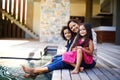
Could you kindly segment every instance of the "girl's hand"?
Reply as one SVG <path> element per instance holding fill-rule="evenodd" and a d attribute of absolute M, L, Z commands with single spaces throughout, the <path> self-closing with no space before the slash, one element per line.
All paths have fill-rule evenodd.
<path fill-rule="evenodd" d="M 83 47 L 81 46 L 76 46 L 77 49 L 81 49 Z"/>

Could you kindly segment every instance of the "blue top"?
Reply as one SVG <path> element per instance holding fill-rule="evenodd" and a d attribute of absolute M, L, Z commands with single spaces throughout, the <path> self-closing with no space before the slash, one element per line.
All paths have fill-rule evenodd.
<path fill-rule="evenodd" d="M 73 42 L 74 38 L 75 37 L 71 38 L 70 42 L 65 46 L 67 49 L 66 51 L 69 51 L 69 49 Z"/>

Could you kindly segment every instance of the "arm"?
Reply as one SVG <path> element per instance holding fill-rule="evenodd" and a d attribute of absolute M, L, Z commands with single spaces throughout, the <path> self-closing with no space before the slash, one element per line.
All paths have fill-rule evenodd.
<path fill-rule="evenodd" d="M 93 41 L 91 39 L 89 42 L 89 47 L 85 48 L 81 48 L 90 55 L 93 55 L 94 47 Z"/>
<path fill-rule="evenodd" d="M 77 36 L 76 36 L 73 41 L 68 51 L 73 51 L 71 50 L 76 47 L 75 46 Z"/>

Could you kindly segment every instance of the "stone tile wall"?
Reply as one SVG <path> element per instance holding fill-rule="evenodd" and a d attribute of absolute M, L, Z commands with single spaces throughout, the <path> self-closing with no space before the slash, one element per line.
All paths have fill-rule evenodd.
<path fill-rule="evenodd" d="M 60 33 L 61 29 L 63 25 L 67 25 L 67 21 L 69 20 L 70 16 L 70 1 L 68 0 L 41 0 L 41 4 L 40 9 L 41 13 L 39 14 L 41 15 L 40 18 L 40 42 L 44 42 L 57 43 L 64 43 L 64 40 L 61 38 Z"/>

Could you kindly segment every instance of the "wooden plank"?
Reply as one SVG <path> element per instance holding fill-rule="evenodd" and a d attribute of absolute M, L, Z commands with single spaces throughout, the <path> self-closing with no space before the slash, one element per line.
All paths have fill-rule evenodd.
<path fill-rule="evenodd" d="M 5 16 L 4 25 L 4 37 L 7 37 L 8 33 L 8 30 L 7 32 L 8 29 L 8 25 L 7 27 L 8 23 L 7 18 Z"/>
<path fill-rule="evenodd" d="M 26 6 L 25 8 L 26 2 L 26 0 L 23 0 L 23 6 L 22 17 L 22 24 L 25 24 L 25 10 Z"/>
<path fill-rule="evenodd" d="M 107 77 L 108 77 L 109 80 L 119 80 L 108 71 L 107 70 L 106 68 L 97 68 Z"/>
<path fill-rule="evenodd" d="M 21 30 L 17 25 L 16 28 L 16 38 L 21 38 Z"/>
<path fill-rule="evenodd" d="M 21 33 L 21 37 L 24 38 L 25 38 L 25 31 L 22 30 Z"/>
<path fill-rule="evenodd" d="M 16 36 L 16 26 L 13 22 L 12 24 L 12 38 L 15 38 Z"/>
<path fill-rule="evenodd" d="M 96 61 L 104 67 L 116 68 L 116 66 L 110 63 L 99 57 L 98 56 L 98 61 Z"/>
<path fill-rule="evenodd" d="M 103 53 L 99 52 L 98 53 L 98 54 L 102 54 L 97 56 L 104 60 L 115 66 L 119 68 L 120 66 L 120 61 L 118 59 L 114 58 L 113 57 Z"/>
<path fill-rule="evenodd" d="M 98 68 L 94 68 L 92 69 L 97 76 L 100 80 L 109 80 Z"/>
<path fill-rule="evenodd" d="M 21 0 L 18 0 L 18 21 L 20 21 L 20 17 L 21 9 Z M 23 6 L 23 8 L 24 8 L 24 7 Z"/>
<path fill-rule="evenodd" d="M 7 13 L 7 8 L 8 0 L 5 0 L 5 10 Z"/>
<path fill-rule="evenodd" d="M 0 9 L 2 9 L 2 4 L 3 6 L 2 2 L 4 1 L 0 0 Z M 1 17 L 0 15 L 0 20 L 1 18 Z M 1 11 L 0 13 L 1 14 Z"/>
<path fill-rule="evenodd" d="M 97 75 L 90 69 L 86 69 L 88 70 L 85 70 L 88 75 L 89 76 L 91 80 L 101 80 L 97 77 L 99 76 L 95 76 Z"/>
<path fill-rule="evenodd" d="M 71 70 L 70 69 L 71 79 L 72 80 L 81 80 L 80 75 L 78 74 L 71 74 Z"/>
<path fill-rule="evenodd" d="M 71 80 L 70 73 L 68 69 L 62 69 L 62 79 L 60 80 Z"/>
<path fill-rule="evenodd" d="M 11 13 L 12 7 L 11 9 L 12 5 L 12 0 L 9 0 L 9 14 L 11 14 Z"/>
<path fill-rule="evenodd" d="M 104 50 L 100 48 L 99 49 L 100 52 L 108 55 L 108 53 L 110 57 L 111 56 L 115 58 L 120 59 L 119 55 L 120 55 L 118 51 L 116 54 L 116 52 L 112 50 L 113 51 L 105 50 Z"/>
<path fill-rule="evenodd" d="M 107 69 L 112 75 L 116 77 L 116 80 L 120 80 L 120 74 L 113 69 L 111 68 L 107 68 Z"/>
<path fill-rule="evenodd" d="M 11 29 L 11 22 L 12 21 L 8 20 L 8 37 L 12 38 L 11 37 L 11 32 L 12 34 Z"/>
<path fill-rule="evenodd" d="M 91 80 L 85 71 L 81 72 L 79 74 L 81 78 L 81 80 Z"/>
<path fill-rule="evenodd" d="M 120 74 L 120 68 L 113 68 L 114 70 Z"/>
<path fill-rule="evenodd" d="M 114 68 L 111 68 L 106 65 L 99 62 L 99 66 L 96 67 L 99 68 L 105 68 L 103 69 L 107 71 L 111 74 L 113 75 L 111 76 L 114 76 L 116 80 L 119 80 L 120 78 L 120 74 L 113 69 L 115 69 L 117 68 L 112 69 Z M 101 67 L 104 66 L 106 67 Z M 104 72 L 103 73 L 104 75 Z"/>
<path fill-rule="evenodd" d="M 61 76 L 61 70 L 55 70 L 53 71 L 52 80 L 63 80 L 61 78 L 62 74 Z"/>
<path fill-rule="evenodd" d="M 120 46 L 112 44 L 106 43 L 102 44 L 100 45 L 99 43 L 98 45 L 98 50 L 101 49 L 103 50 L 101 51 L 110 51 L 112 53 L 120 54 L 119 51 L 120 53 Z M 104 47 L 103 48 L 103 46 L 104 46 Z"/>
<path fill-rule="evenodd" d="M 14 0 L 14 4 L 13 11 L 13 16 L 16 20 L 16 0 Z"/>

